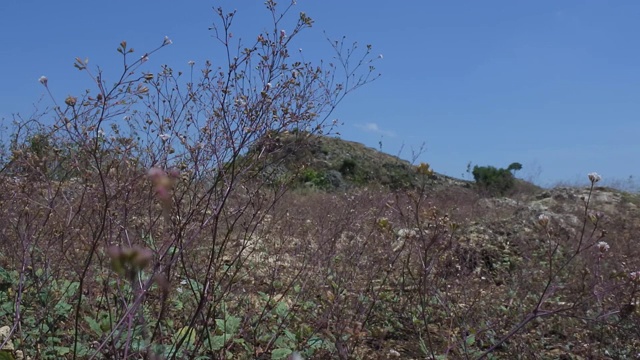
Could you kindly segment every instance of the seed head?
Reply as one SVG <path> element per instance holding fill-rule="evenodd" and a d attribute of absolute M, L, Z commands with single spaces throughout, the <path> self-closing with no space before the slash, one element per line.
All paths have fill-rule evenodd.
<path fill-rule="evenodd" d="M 45 76 L 41 76 L 38 81 L 46 87 L 48 83 L 48 78 Z"/>
<path fill-rule="evenodd" d="M 75 106 L 77 102 L 77 98 L 76 98 L 72 96 L 68 96 L 65 100 L 65 104 L 71 107 L 73 107 Z"/>
<path fill-rule="evenodd" d="M 599 241 L 601 242 L 598 242 L 596 246 L 597 246 L 599 252 L 601 253 L 605 253 L 609 251 L 610 247 L 611 246 L 607 243 L 603 241 Z"/>
<path fill-rule="evenodd" d="M 588 174 L 588 177 L 592 184 L 594 184 L 600 181 L 601 180 L 601 176 L 595 172 L 593 172 Z"/>
<path fill-rule="evenodd" d="M 549 224 L 549 220 L 550 220 L 548 215 L 544 214 L 540 214 L 538 217 L 538 222 L 541 226 L 545 227 Z"/>

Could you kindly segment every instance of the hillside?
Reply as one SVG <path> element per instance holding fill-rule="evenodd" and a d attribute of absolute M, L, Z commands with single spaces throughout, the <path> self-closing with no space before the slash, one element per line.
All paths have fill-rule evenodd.
<path fill-rule="evenodd" d="M 110 153 L 100 172 L 77 159 L 85 154 L 56 158 L 54 177 L 42 171 L 40 154 L 16 157 L 13 166 L 38 172 L 38 177 L 12 175 L 1 183 L 0 316 L 5 326 L 22 322 L 22 331 L 13 333 L 11 347 L 0 350 L 0 355 L 18 356 L 17 348 L 33 358 L 69 358 L 75 350 L 78 358 L 125 359 L 123 348 L 141 358 L 288 359 L 296 352 L 305 359 L 631 359 L 639 348 L 640 251 L 636 245 L 640 228 L 640 196 L 598 186 L 599 175 L 585 175 L 585 186 L 543 189 L 519 180 L 506 195 L 491 195 L 471 182 L 450 178 L 354 142 L 304 134 L 269 135 L 222 171 L 150 168 L 146 174 L 127 156 Z"/>
<path fill-rule="evenodd" d="M 342 190 L 364 186 L 381 186 L 393 189 L 411 188 L 426 183 L 432 186 L 456 185 L 457 186 L 468 187 L 472 184 L 467 181 L 453 178 L 439 174 L 428 169 L 428 173 L 421 173 L 416 166 L 407 161 L 355 142 L 333 137 L 316 135 L 300 132 L 273 135 L 259 143 L 258 152 L 267 149 L 269 166 L 265 169 L 265 173 L 288 177 L 295 177 L 301 185 L 327 191 Z"/>

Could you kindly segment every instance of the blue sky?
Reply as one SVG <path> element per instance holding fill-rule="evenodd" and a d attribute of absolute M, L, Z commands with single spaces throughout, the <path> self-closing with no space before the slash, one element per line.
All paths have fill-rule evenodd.
<path fill-rule="evenodd" d="M 605 178 L 623 182 L 630 177 L 640 179 L 640 48 L 636 39 L 640 31 L 640 1 L 607 2 L 578 0 L 496 1 L 457 1 L 299 0 L 294 12 L 305 11 L 316 23 L 301 39 L 301 46 L 309 56 L 330 58 L 332 53 L 321 32 L 335 38 L 347 35 L 346 39 L 374 45 L 374 52 L 385 57 L 376 64 L 383 77 L 348 97 L 333 115 L 345 123 L 339 130 L 343 138 L 375 147 L 410 160 L 411 150 L 426 146 L 418 161 L 428 162 L 438 172 L 457 177 L 464 175 L 467 163 L 505 167 L 516 160 L 525 166 L 519 175 L 543 185 L 586 182 L 586 173 L 596 171 Z M 87 77 L 72 67 L 74 57 L 89 58 L 91 66 L 101 65 L 107 75 L 116 73 L 121 60 L 115 50 L 122 39 L 141 52 L 161 44 L 163 36 L 169 36 L 174 44 L 159 51 L 148 64 L 155 71 L 161 63 L 186 70 L 189 59 L 201 65 L 206 58 L 215 62 L 221 51 L 208 28 L 215 19 L 212 7 L 237 9 L 238 36 L 252 38 L 269 23 L 261 1 L 246 0 L 206 1 L 91 1 L 7 0 L 0 2 L 0 116 L 6 124 L 13 113 L 32 114 L 34 103 L 41 101 L 40 108 L 51 104 L 37 80 L 42 74 L 48 76 L 50 87 L 59 99 L 82 92 L 89 84 Z"/>

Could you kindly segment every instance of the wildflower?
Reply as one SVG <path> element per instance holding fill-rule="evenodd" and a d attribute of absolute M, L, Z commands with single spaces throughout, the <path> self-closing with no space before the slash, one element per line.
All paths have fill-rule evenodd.
<path fill-rule="evenodd" d="M 600 253 L 605 253 L 610 250 L 610 245 L 604 241 L 601 241 L 596 244 L 598 245 L 596 245 Z"/>
<path fill-rule="evenodd" d="M 142 64 L 143 63 L 149 60 L 148 54 L 144 54 L 143 57 L 142 55 L 140 60 Z"/>
<path fill-rule="evenodd" d="M 171 190 L 175 179 L 171 179 L 165 171 L 156 167 L 154 167 L 148 170 L 148 175 L 151 181 L 154 186 L 155 193 L 158 199 L 162 202 L 164 206 L 169 206 Z"/>
<path fill-rule="evenodd" d="M 379 54 L 378 57 L 379 59 L 383 59 L 383 55 L 381 54 Z"/>
<path fill-rule="evenodd" d="M 544 227 L 546 227 L 548 224 L 550 219 L 548 215 L 544 214 L 540 214 L 538 217 L 538 223 Z"/>
<path fill-rule="evenodd" d="M 163 45 L 168 45 L 172 44 L 172 40 L 167 36 L 165 36 L 163 41 Z"/>
<path fill-rule="evenodd" d="M 163 142 L 166 141 L 170 138 L 170 135 L 168 134 L 160 134 L 159 136 L 160 138 Z"/>
<path fill-rule="evenodd" d="M 195 65 L 195 61 L 191 60 L 189 61 L 188 62 L 189 67 L 190 66 L 194 66 Z"/>
<path fill-rule="evenodd" d="M 48 82 L 48 80 L 46 76 L 41 76 L 38 81 L 45 86 L 47 86 Z"/>
<path fill-rule="evenodd" d="M 593 172 L 588 174 L 588 177 L 592 184 L 594 184 L 600 181 L 601 180 L 601 176 L 595 172 Z"/>
<path fill-rule="evenodd" d="M 271 83 L 267 83 L 266 86 L 266 90 L 269 90 L 272 86 L 272 84 Z"/>
<path fill-rule="evenodd" d="M 418 234 L 417 233 L 414 229 L 399 229 L 397 232 L 397 236 L 402 239 L 409 239 L 416 238 Z"/>
<path fill-rule="evenodd" d="M 286 38 L 286 34 L 285 30 L 281 30 L 280 33 L 280 38 L 282 39 Z"/>
<path fill-rule="evenodd" d="M 154 168 L 149 169 L 148 174 L 149 177 L 154 181 L 159 178 L 160 178 L 165 175 L 165 172 L 161 169 L 156 167 L 152 167 Z"/>

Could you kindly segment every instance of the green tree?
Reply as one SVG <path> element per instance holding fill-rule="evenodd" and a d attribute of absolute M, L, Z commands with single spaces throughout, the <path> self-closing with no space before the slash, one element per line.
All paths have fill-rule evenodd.
<path fill-rule="evenodd" d="M 515 179 L 510 169 L 498 168 L 491 166 L 474 166 L 472 173 L 476 183 L 481 189 L 485 190 L 494 195 L 503 195 L 515 186 Z"/>
<path fill-rule="evenodd" d="M 511 171 L 515 177 L 515 172 L 521 170 L 522 168 L 522 164 L 518 162 L 512 162 L 507 168 L 507 170 Z"/>

